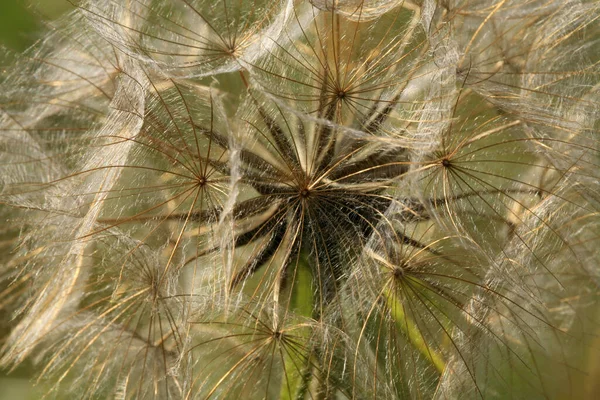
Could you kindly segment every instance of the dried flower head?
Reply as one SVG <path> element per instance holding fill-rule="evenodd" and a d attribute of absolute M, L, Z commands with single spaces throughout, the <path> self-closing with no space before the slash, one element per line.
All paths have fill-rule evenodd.
<path fill-rule="evenodd" d="M 585 396 L 586 368 L 593 363 L 591 337 L 598 333 L 600 206 L 598 83 L 600 3 L 596 1 L 430 0 L 228 0 L 94 1 L 84 1 L 10 69 L 0 89 L 0 213 L 10 221 L 3 230 L 0 305 L 10 318 L 3 341 L 1 364 L 9 369 L 31 359 L 50 395 L 83 398 L 156 399 L 263 398 L 267 399 L 542 398 L 579 398 Z"/>

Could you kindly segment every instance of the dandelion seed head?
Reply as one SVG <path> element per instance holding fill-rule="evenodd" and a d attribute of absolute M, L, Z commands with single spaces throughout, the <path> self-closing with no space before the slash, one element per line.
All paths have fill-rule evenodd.
<path fill-rule="evenodd" d="M 595 1 L 437 0 L 280 0 L 179 0 L 118 2 L 84 1 L 35 46 L 20 57 L 0 85 L 0 216 L 10 221 L 0 229 L 0 311 L 7 317 L 0 364 L 10 369 L 30 359 L 51 395 L 90 398 L 376 398 L 580 398 L 597 326 L 599 214 L 597 77 L 599 8 Z"/>

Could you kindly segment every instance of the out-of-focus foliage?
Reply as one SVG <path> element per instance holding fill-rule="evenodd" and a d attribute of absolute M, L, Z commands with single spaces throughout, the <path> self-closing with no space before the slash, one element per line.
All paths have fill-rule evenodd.
<path fill-rule="evenodd" d="M 59 17 L 64 13 L 74 8 L 67 0 L 36 0 L 32 2 L 22 1 L 14 0 L 16 1 L 5 1 L 0 6 L 0 44 L 13 51 L 22 51 L 33 44 L 39 38 L 45 23 Z"/>

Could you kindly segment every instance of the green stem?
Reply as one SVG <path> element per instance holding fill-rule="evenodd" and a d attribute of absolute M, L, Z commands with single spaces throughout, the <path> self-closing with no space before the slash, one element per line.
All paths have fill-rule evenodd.
<path fill-rule="evenodd" d="M 308 333 L 300 335 L 296 340 L 304 343 L 298 346 L 289 345 L 288 351 L 284 353 L 284 362 L 285 374 L 282 379 L 280 394 L 279 398 L 283 400 L 300 400 L 305 397 L 311 377 L 312 368 L 311 357 L 312 351 L 308 345 Z M 305 258 L 301 256 L 294 271 L 295 275 L 289 307 L 297 315 L 305 317 L 312 317 L 314 305 L 311 270 Z"/>
<path fill-rule="evenodd" d="M 391 289 L 386 288 L 383 293 L 384 298 L 397 327 L 406 334 L 410 343 L 437 369 L 440 374 L 443 373 L 446 366 L 442 356 L 428 345 L 418 326 L 407 316 L 403 305 L 398 299 Z"/>

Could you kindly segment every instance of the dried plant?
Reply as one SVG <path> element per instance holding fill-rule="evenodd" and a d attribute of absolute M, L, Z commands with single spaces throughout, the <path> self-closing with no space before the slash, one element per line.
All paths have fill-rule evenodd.
<path fill-rule="evenodd" d="M 2 213 L 4 217 L 0 303 L 7 322 L 0 363 L 9 370 L 30 359 L 51 398 L 231 399 L 580 398 L 595 395 L 586 389 L 595 360 L 600 274 L 600 147 L 599 142 L 600 2 L 580 0 L 85 0 L 7 70 L 0 90 Z"/>

